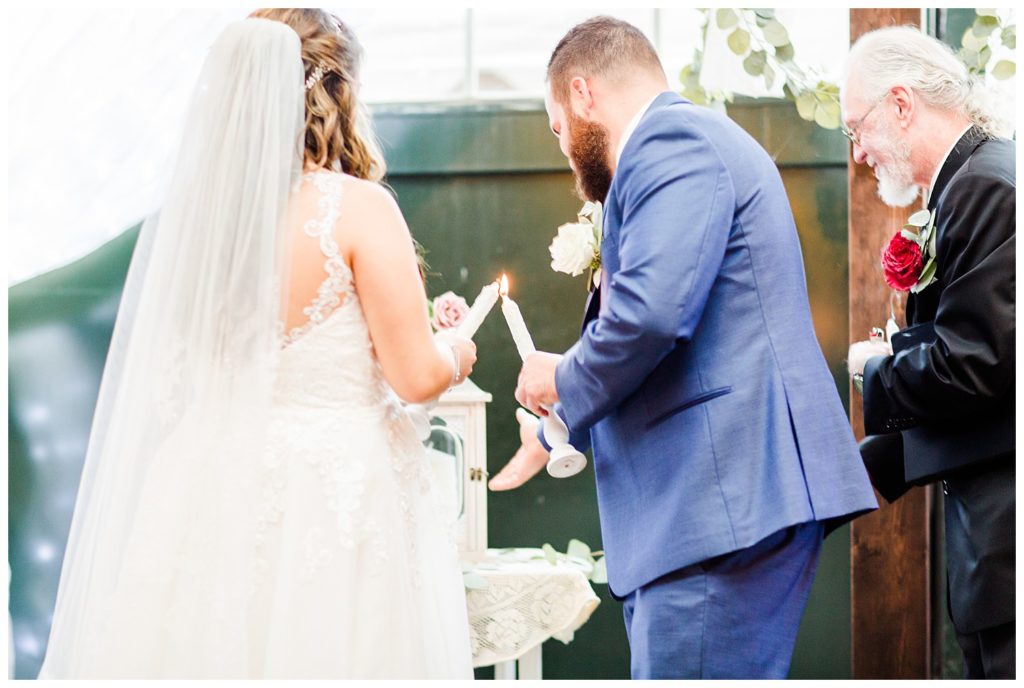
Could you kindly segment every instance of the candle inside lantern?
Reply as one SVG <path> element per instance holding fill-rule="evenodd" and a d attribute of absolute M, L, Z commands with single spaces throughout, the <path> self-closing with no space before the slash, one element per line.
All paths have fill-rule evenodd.
<path fill-rule="evenodd" d="M 471 340 L 486 317 L 497 301 L 499 294 L 499 284 L 495 281 L 483 287 L 464 318 L 457 327 L 456 333 Z"/>
<path fill-rule="evenodd" d="M 535 351 L 535 347 L 518 305 L 508 296 L 509 284 L 507 276 L 503 274 L 500 281 L 500 292 L 502 299 L 502 310 L 512 335 L 521 359 L 525 360 L 526 356 Z"/>

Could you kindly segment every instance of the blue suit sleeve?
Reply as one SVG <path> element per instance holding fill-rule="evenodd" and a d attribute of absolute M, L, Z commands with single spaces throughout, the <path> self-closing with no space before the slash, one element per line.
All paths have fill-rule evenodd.
<path fill-rule="evenodd" d="M 589 431 L 581 431 L 574 432 L 568 423 L 564 409 L 561 403 L 556 403 L 554 410 L 565 423 L 570 432 L 569 443 L 580 452 L 585 452 L 591 447 L 591 442 Z M 537 437 L 543 447 L 549 452 L 553 449 L 544 436 L 544 425 L 542 421 L 538 426 L 537 433 Z"/>
<path fill-rule="evenodd" d="M 571 433 L 589 429 L 632 394 L 679 340 L 691 340 L 722 262 L 734 215 L 735 194 L 729 173 L 713 145 L 696 126 L 681 126 L 678 109 L 667 109 L 654 113 L 635 134 L 641 140 L 628 161 L 624 158 L 616 174 L 615 190 L 621 204 L 623 221 L 617 236 L 620 265 L 601 296 L 606 300 L 599 317 L 590 323 L 579 341 L 566 354 L 556 369 L 556 386 Z"/>

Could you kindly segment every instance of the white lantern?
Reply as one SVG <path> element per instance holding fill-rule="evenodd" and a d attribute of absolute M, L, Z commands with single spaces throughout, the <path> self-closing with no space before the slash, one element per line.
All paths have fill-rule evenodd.
<path fill-rule="evenodd" d="M 431 441 L 451 457 L 451 472 L 455 485 L 459 514 L 457 533 L 460 556 L 473 560 L 482 556 L 487 548 L 487 516 L 486 405 L 493 397 L 468 380 L 442 395 L 433 411 Z"/>

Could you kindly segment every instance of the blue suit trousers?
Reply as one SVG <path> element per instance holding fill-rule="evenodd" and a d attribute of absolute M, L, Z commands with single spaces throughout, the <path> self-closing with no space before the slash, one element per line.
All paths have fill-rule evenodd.
<path fill-rule="evenodd" d="M 644 585 L 623 598 L 625 622 L 631 650 L 631 674 L 633 679 L 783 679 L 787 677 L 796 636 L 817 567 L 823 539 L 823 525 L 818 522 L 807 522 L 779 530 L 752 546 L 682 568 Z"/>

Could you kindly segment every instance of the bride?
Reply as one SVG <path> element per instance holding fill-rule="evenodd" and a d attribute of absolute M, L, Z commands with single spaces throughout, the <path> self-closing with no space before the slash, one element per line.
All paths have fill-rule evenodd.
<path fill-rule="evenodd" d="M 423 449 L 399 400 L 425 402 L 467 377 L 477 356 L 471 341 L 453 336 L 432 340 L 413 244 L 396 203 L 378 182 L 385 171 L 357 98 L 359 47 L 348 27 L 323 10 L 262 10 L 228 27 L 211 47 L 193 100 L 178 161 L 161 212 L 143 228 L 129 272 L 104 375 L 64 563 L 49 644 L 40 678 L 347 678 L 472 678 L 468 620 L 451 519 L 442 513 Z"/>

